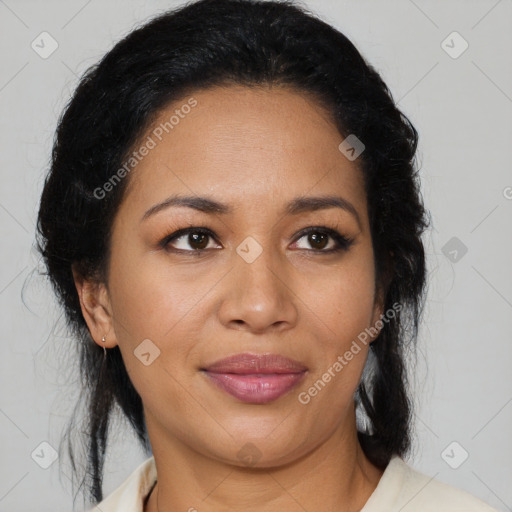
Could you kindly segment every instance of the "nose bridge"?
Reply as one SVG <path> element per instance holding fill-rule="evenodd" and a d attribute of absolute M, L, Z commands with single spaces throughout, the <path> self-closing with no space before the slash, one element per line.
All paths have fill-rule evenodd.
<path fill-rule="evenodd" d="M 236 247 L 236 262 L 235 264 L 244 278 L 243 283 L 247 286 L 255 287 L 258 289 L 273 288 L 272 292 L 277 292 L 280 287 L 278 275 L 279 269 L 275 266 L 279 264 L 280 258 L 276 256 L 278 248 L 273 246 L 269 236 L 265 237 L 259 237 L 259 241 L 253 236 L 248 236 Z"/>
<path fill-rule="evenodd" d="M 289 324 L 294 322 L 296 313 L 291 294 L 283 281 L 283 276 L 287 272 L 280 266 L 285 264 L 284 260 L 278 254 L 279 248 L 272 245 L 271 236 L 261 236 L 258 241 L 255 236 L 247 236 L 235 249 L 233 261 L 233 275 L 223 296 L 220 311 L 222 321 L 226 326 L 231 322 L 238 325 L 242 323 L 250 329 L 257 331 L 262 331 L 274 324 Z"/>

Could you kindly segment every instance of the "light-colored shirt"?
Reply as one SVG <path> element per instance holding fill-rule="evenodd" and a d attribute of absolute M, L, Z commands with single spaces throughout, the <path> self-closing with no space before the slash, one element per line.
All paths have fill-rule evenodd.
<path fill-rule="evenodd" d="M 434 479 L 414 469 L 398 456 L 393 456 L 390 461 L 373 492 L 360 512 L 499 512 L 486 503 L 467 492 Z M 100 503 L 88 512 L 143 512 L 143 504 L 156 482 L 157 478 L 155 461 L 153 456 L 145 461 L 113 492 Z"/>

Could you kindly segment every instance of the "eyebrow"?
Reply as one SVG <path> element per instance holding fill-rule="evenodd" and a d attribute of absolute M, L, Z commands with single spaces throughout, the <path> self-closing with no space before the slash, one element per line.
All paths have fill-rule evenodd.
<path fill-rule="evenodd" d="M 225 215 L 233 213 L 234 209 L 230 206 L 219 202 L 207 197 L 174 195 L 155 205 L 148 209 L 142 217 L 141 222 L 158 213 L 170 207 L 186 207 L 209 214 L 220 214 Z M 294 199 L 285 206 L 284 211 L 284 215 L 296 215 L 301 213 L 333 208 L 338 208 L 346 211 L 354 216 L 360 228 L 362 229 L 361 219 L 355 207 L 347 200 L 339 196 L 328 195 L 328 196 L 300 197 Z"/>

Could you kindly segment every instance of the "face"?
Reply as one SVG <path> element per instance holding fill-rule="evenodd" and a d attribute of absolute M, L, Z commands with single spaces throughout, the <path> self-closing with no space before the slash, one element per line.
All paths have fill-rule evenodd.
<path fill-rule="evenodd" d="M 166 108 L 141 140 L 150 147 L 127 177 L 129 185 L 113 225 L 108 281 L 101 294 L 104 314 L 87 320 L 96 340 L 107 334 L 107 346 L 119 345 L 130 378 L 142 398 L 149 434 L 186 447 L 211 458 L 243 466 L 242 453 L 253 444 L 258 453 L 256 465 L 269 466 L 290 462 L 315 448 L 341 428 L 354 428 L 353 399 L 366 359 L 368 346 L 360 343 L 360 351 L 348 361 L 344 356 L 364 329 L 373 326 L 382 313 L 375 289 L 374 259 L 362 175 L 356 161 L 349 161 L 338 148 L 342 138 L 326 114 L 312 99 L 286 89 L 253 89 L 232 86 L 199 91 Z M 242 353 L 280 355 L 298 361 L 307 371 L 259 377 L 214 376 L 204 370 L 220 359 Z M 196 204 L 164 204 L 173 196 L 190 196 Z M 338 197 L 339 205 L 310 202 L 308 198 Z M 174 115 L 171 128 L 161 128 Z M 237 391 L 233 394 L 222 389 L 223 384 Z M 219 204 L 216 208 L 199 197 Z"/>

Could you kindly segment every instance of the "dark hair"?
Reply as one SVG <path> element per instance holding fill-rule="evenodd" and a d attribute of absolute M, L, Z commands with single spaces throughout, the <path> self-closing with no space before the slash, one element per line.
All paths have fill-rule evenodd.
<path fill-rule="evenodd" d="M 412 401 L 409 396 L 404 350 L 416 339 L 425 295 L 425 256 L 421 235 L 429 223 L 421 199 L 415 159 L 418 137 L 416 129 L 396 105 L 386 84 L 344 35 L 302 7 L 290 1 L 223 0 L 200 0 L 162 14 L 127 35 L 95 65 L 87 70 L 60 118 L 54 143 L 51 166 L 42 193 L 37 228 L 37 243 L 72 335 L 77 338 L 86 411 L 85 428 L 87 443 L 86 488 L 93 500 L 101 502 L 104 459 L 112 408 L 119 406 L 147 453 L 150 449 L 141 399 L 130 380 L 117 346 L 109 350 L 106 365 L 102 365 L 103 349 L 93 342 L 84 319 L 72 275 L 72 264 L 83 277 L 108 280 L 109 245 L 112 223 L 129 179 L 125 178 L 102 199 L 93 193 L 110 179 L 162 108 L 188 93 L 217 85 L 282 86 L 313 96 L 330 114 L 343 138 L 354 133 L 366 146 L 357 161 L 363 173 L 375 259 L 377 285 L 383 290 L 385 311 L 398 303 L 403 308 L 385 323 L 371 347 L 377 362 L 377 371 L 369 382 L 360 383 L 356 394 L 374 429 L 373 435 L 357 432 L 361 446 L 371 462 L 383 469 L 393 455 L 403 456 L 410 450 Z M 74 475 L 77 471 L 72 442 L 68 444 Z"/>

